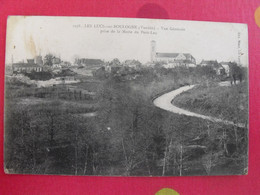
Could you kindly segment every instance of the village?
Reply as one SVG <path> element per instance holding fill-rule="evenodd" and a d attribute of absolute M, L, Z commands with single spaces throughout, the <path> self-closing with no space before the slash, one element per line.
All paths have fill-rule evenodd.
<path fill-rule="evenodd" d="M 26 62 L 12 62 L 12 64 L 8 66 L 6 71 L 7 75 L 18 75 L 35 74 L 44 75 L 40 73 L 48 73 L 51 75 L 49 78 L 57 77 L 56 82 L 52 81 L 55 84 L 64 83 L 69 83 L 73 82 L 72 76 L 76 74 L 88 77 L 107 78 L 112 75 L 113 76 L 121 77 L 126 80 L 136 79 L 140 74 L 137 73 L 142 69 L 153 68 L 171 69 L 179 67 L 185 68 L 208 67 L 214 71 L 216 75 L 220 76 L 224 79 L 230 78 L 230 67 L 236 63 L 232 62 L 219 62 L 216 60 L 202 60 L 197 64 L 195 58 L 189 53 L 160 53 L 156 51 L 156 42 L 151 40 L 151 60 L 143 64 L 137 60 L 133 59 L 127 60 L 121 62 L 116 58 L 110 61 L 106 61 L 101 59 L 81 58 L 76 58 L 73 62 L 65 61 L 58 57 L 52 54 L 47 54 L 44 56 L 38 55 L 31 59 L 27 59 Z M 43 76 L 42 78 L 38 78 L 37 80 L 49 80 Z"/>

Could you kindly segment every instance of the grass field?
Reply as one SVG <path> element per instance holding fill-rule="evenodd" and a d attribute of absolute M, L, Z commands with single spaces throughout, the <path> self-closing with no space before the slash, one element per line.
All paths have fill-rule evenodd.
<path fill-rule="evenodd" d="M 220 86 L 216 84 L 213 84 L 208 87 L 204 85 L 199 85 L 192 89 L 177 96 L 173 103 L 178 106 L 200 114 L 212 116 L 231 121 L 244 123 L 248 122 L 248 83 L 245 82 L 240 84 L 229 86 Z"/>

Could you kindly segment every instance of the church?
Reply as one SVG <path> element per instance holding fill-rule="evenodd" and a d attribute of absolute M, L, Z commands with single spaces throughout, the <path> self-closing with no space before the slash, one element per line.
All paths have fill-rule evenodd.
<path fill-rule="evenodd" d="M 154 63 L 162 63 L 165 68 L 173 68 L 178 66 L 195 67 L 196 65 L 196 61 L 195 59 L 191 54 L 187 53 L 160 53 L 156 51 L 156 43 L 153 39 L 153 41 L 151 41 L 151 62 Z"/>

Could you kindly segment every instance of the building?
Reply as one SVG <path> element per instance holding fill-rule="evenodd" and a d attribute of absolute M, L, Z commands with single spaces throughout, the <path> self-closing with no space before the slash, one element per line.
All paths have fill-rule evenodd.
<path fill-rule="evenodd" d="M 67 61 L 63 61 L 60 63 L 61 67 L 66 68 L 71 66 L 71 63 Z"/>
<path fill-rule="evenodd" d="M 92 72 L 93 76 L 98 78 L 102 79 L 106 78 L 107 74 L 106 73 L 105 67 L 100 67 L 99 69 L 95 70 Z"/>
<path fill-rule="evenodd" d="M 141 63 L 137 60 L 125 60 L 123 64 L 123 66 L 126 66 L 131 68 L 138 69 L 141 67 Z"/>
<path fill-rule="evenodd" d="M 200 64 L 198 65 L 203 66 L 217 66 L 219 63 L 218 64 L 217 60 L 202 60 Z"/>
<path fill-rule="evenodd" d="M 228 77 L 230 74 L 230 69 L 229 62 L 220 62 L 220 63 L 224 69 L 225 71 L 225 73 Z"/>
<path fill-rule="evenodd" d="M 61 63 L 61 59 L 57 57 L 53 57 L 52 59 L 52 63 L 53 65 L 57 65 Z"/>
<path fill-rule="evenodd" d="M 43 71 L 43 67 L 38 65 L 39 64 L 34 63 L 34 59 L 27 59 L 27 63 L 22 62 L 18 63 L 14 63 L 12 64 L 12 68 L 14 73 L 30 73 L 34 71 L 37 72 L 41 72 Z"/>
<path fill-rule="evenodd" d="M 53 64 L 52 67 L 54 69 L 61 69 L 62 68 L 61 64 Z"/>
<path fill-rule="evenodd" d="M 217 75 L 224 75 L 225 74 L 225 70 L 221 65 L 219 66 L 214 68 L 214 70 L 215 70 Z"/>
<path fill-rule="evenodd" d="M 91 67 L 94 66 L 98 66 L 100 67 L 104 65 L 104 61 L 100 59 L 94 59 L 84 58 L 80 58 L 75 60 L 75 64 L 77 64 L 81 66 Z"/>
<path fill-rule="evenodd" d="M 151 41 L 151 62 L 154 63 L 162 63 L 165 68 L 173 68 L 177 66 L 181 66 L 194 67 L 196 66 L 196 61 L 194 57 L 191 54 L 187 53 L 161 53 L 156 51 L 156 43 L 155 41 Z"/>
<path fill-rule="evenodd" d="M 227 74 L 225 70 L 225 69 L 222 64 L 217 62 L 217 60 L 202 60 L 200 64 L 200 66 L 208 66 L 212 67 L 214 71 L 215 71 L 217 75 L 222 75 Z"/>
<path fill-rule="evenodd" d="M 107 61 L 104 65 L 105 69 L 105 71 L 111 73 L 111 67 Z"/>
<path fill-rule="evenodd" d="M 34 61 L 37 65 L 42 66 L 43 64 L 43 60 L 41 55 L 35 57 L 35 61 Z"/>

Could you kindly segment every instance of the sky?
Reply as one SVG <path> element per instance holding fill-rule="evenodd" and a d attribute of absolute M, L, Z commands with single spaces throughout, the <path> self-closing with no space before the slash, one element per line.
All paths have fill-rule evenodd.
<path fill-rule="evenodd" d="M 179 53 L 189 53 L 194 56 L 198 64 L 202 60 L 234 61 L 239 62 L 246 67 L 248 64 L 248 36 L 247 27 L 245 24 L 225 23 L 172 20 L 139 19 L 117 18 L 72 17 L 25 16 L 8 16 L 6 47 L 6 64 L 13 62 L 22 61 L 40 54 L 43 56 L 50 52 L 65 61 L 73 62 L 75 58 L 95 58 L 107 61 L 117 58 L 121 61 L 129 59 L 136 59 L 143 63 L 150 61 L 151 41 L 156 41 L 156 52 Z"/>

